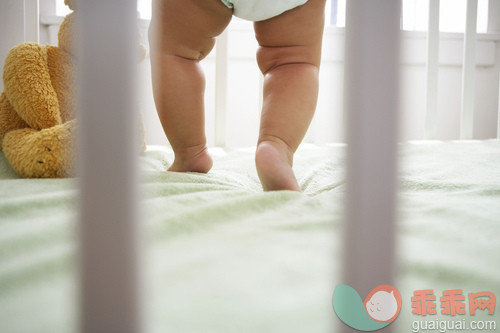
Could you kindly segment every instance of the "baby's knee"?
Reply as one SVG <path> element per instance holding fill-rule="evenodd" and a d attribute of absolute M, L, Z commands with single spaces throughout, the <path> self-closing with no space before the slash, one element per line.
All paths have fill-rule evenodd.
<path fill-rule="evenodd" d="M 150 27 L 149 36 L 149 40 L 151 47 L 151 56 L 172 55 L 191 60 L 200 61 L 204 59 L 211 51 L 215 44 L 215 38 L 204 38 L 203 40 L 199 40 L 195 42 L 190 42 L 181 39 L 168 36 L 164 36 L 160 39 L 155 37 L 154 31 Z"/>
<path fill-rule="evenodd" d="M 293 46 L 288 46 L 270 47 L 261 45 L 258 49 L 257 54 L 257 61 L 261 72 L 265 75 L 274 69 L 285 65 L 304 64 L 313 66 L 319 68 L 321 58 L 320 49 L 316 49 L 309 46 L 303 46 L 299 45 Z"/>

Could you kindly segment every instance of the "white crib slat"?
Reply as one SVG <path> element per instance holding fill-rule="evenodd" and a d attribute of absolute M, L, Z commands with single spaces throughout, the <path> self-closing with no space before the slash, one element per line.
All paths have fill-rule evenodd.
<path fill-rule="evenodd" d="M 396 184 L 397 180 L 397 152 L 399 77 L 400 0 L 352 0 L 347 2 L 346 35 L 346 89 L 347 141 L 348 145 L 347 160 L 347 178 L 346 215 L 344 245 L 344 283 L 353 286 L 359 293 L 363 299 L 371 289 L 381 284 L 392 284 L 394 268 Z M 389 332 L 389 326 L 382 332 Z"/>
<path fill-rule="evenodd" d="M 460 139 L 473 139 L 473 132 L 475 84 L 475 67 L 476 37 L 477 15 L 477 0 L 467 0 L 467 5 L 466 28 L 464 39 L 464 54 L 462 80 L 462 94 L 461 117 Z"/>
<path fill-rule="evenodd" d="M 24 0 L 24 40 L 26 41 L 38 43 L 39 41 L 39 0 Z"/>
<path fill-rule="evenodd" d="M 500 33 L 500 0 L 489 0 L 488 11 L 488 33 Z M 497 138 L 500 138 L 500 99 L 499 97 L 498 105 L 497 129 Z M 497 42 L 496 54 L 497 52 L 497 61 L 500 60 L 500 44 Z M 500 97 L 500 72 L 499 74 L 499 95 Z"/>
<path fill-rule="evenodd" d="M 499 96 L 498 100 L 498 104 L 497 111 L 498 109 L 497 116 L 497 138 L 500 139 L 500 70 L 499 72 L 499 87 L 498 96 Z M 498 56 L 497 57 L 499 60 L 500 58 L 500 44 L 497 43 L 497 46 L 496 51 Z"/>
<path fill-rule="evenodd" d="M 5 58 L 12 47 L 17 44 L 24 42 L 24 2 L 17 0 L 1 0 L 0 11 L 0 74 L 3 73 L 3 66 Z M 0 91 L 3 90 L 3 80 L 0 79 Z"/>
<path fill-rule="evenodd" d="M 44 16 L 52 16 L 56 15 L 56 9 L 57 5 L 55 0 L 39 0 L 39 3 L 40 21 L 44 20 L 41 18 Z M 43 25 L 43 22 L 41 22 L 41 25 Z"/>
<path fill-rule="evenodd" d="M 427 139 L 436 139 L 437 130 L 437 110 L 438 94 L 439 72 L 439 10 L 440 0 L 429 0 L 429 19 L 427 39 L 427 76 L 426 99 L 425 137 Z"/>
<path fill-rule="evenodd" d="M 227 29 L 217 38 L 216 47 L 215 92 L 215 145 L 223 148 L 226 144 L 226 125 L 227 103 L 228 79 L 228 32 Z"/>
<path fill-rule="evenodd" d="M 80 129 L 79 134 L 79 167 L 80 203 L 79 211 L 80 277 L 80 332 L 85 333 L 140 333 L 138 278 L 138 258 L 136 178 L 136 131 L 135 120 L 134 76 L 137 45 L 133 45 L 135 32 L 136 0 L 87 0 L 78 2 L 78 57 L 79 61 L 78 74 L 80 79 L 78 112 Z"/>
<path fill-rule="evenodd" d="M 48 28 L 48 43 L 51 45 L 57 46 L 58 44 L 58 37 L 59 26 L 55 25 L 49 25 Z"/>
<path fill-rule="evenodd" d="M 488 27 L 487 29 L 489 33 L 496 33 L 500 32 L 500 1 L 498 0 L 489 0 L 488 5 Z"/>

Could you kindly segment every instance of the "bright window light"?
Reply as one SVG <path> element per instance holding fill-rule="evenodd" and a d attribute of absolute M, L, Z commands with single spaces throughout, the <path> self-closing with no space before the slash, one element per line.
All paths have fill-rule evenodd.
<path fill-rule="evenodd" d="M 445 32 L 465 32 L 466 0 L 440 0 L 440 31 Z M 429 0 L 403 0 L 402 17 L 402 26 L 403 30 L 416 31 L 427 31 L 428 21 Z M 477 32 L 482 33 L 487 32 L 488 10 L 488 0 L 478 0 Z"/>
<path fill-rule="evenodd" d="M 346 4 L 346 0 L 328 0 L 327 3 L 327 13 L 331 13 L 330 16 L 330 24 L 334 26 L 341 27 L 345 27 L 345 20 Z"/>
<path fill-rule="evenodd" d="M 138 14 L 139 18 L 149 20 L 151 19 L 151 15 L 152 7 L 151 0 L 138 0 L 137 2 L 137 6 Z"/>
<path fill-rule="evenodd" d="M 138 17 L 144 19 L 151 19 L 151 0 L 138 0 L 137 5 Z M 56 15 L 60 16 L 64 16 L 71 12 L 71 10 L 64 4 L 64 0 L 56 0 Z"/>
<path fill-rule="evenodd" d="M 338 26 L 345 26 L 345 12 L 346 0 L 327 0 L 326 5 L 327 20 L 326 18 L 326 23 Z M 151 0 L 138 0 L 138 13 L 140 18 L 145 19 L 151 19 Z"/>
<path fill-rule="evenodd" d="M 440 31 L 445 32 L 465 32 L 466 0 L 440 0 Z M 402 26 L 403 30 L 414 31 L 427 31 L 428 19 L 429 0 L 402 0 Z M 346 0 L 327 0 L 326 5 L 326 24 L 341 27 L 345 27 L 345 22 Z M 478 15 L 477 32 L 482 33 L 487 32 L 488 10 L 488 0 L 478 0 Z M 137 5 L 138 17 L 147 20 L 151 19 L 151 0 L 138 0 Z M 64 0 L 56 0 L 56 13 L 60 16 L 64 16 L 70 12 L 69 8 L 64 5 Z"/>
<path fill-rule="evenodd" d="M 59 16 L 65 16 L 71 12 L 71 10 L 64 4 L 64 0 L 56 0 L 56 15 Z"/>

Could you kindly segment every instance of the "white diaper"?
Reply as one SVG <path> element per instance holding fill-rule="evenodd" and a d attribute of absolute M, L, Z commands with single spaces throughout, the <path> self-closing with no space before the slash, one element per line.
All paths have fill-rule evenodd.
<path fill-rule="evenodd" d="M 233 14 L 238 17 L 248 20 L 255 21 L 260 21 L 272 18 L 284 12 L 305 4 L 308 0 L 221 0 L 226 6 L 233 9 Z"/>

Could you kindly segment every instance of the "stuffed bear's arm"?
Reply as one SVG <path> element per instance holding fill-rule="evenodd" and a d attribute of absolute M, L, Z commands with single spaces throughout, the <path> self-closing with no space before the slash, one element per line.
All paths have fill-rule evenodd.
<path fill-rule="evenodd" d="M 47 63 L 47 52 L 46 48 L 34 43 L 23 43 L 11 49 L 5 61 L 3 76 L 4 84 L 4 89 L 11 104 L 22 119 L 31 127 L 39 130 L 61 124 L 61 119 L 58 100 L 56 92 L 53 88 Z"/>

